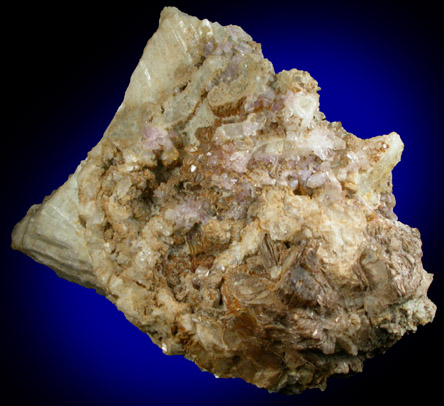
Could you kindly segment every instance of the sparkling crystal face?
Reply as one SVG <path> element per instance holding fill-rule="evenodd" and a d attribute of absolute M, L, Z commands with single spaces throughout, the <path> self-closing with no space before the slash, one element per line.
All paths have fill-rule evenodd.
<path fill-rule="evenodd" d="M 181 354 L 219 377 L 238 377 L 269 390 L 296 393 L 308 388 L 325 387 L 328 376 L 361 371 L 365 358 L 392 345 L 407 332 L 434 319 L 435 307 L 426 295 L 432 277 L 421 267 L 421 243 L 418 231 L 396 221 L 391 173 L 401 156 L 404 144 L 396 133 L 363 140 L 347 132 L 338 122 L 329 123 L 319 109 L 318 83 L 306 72 L 294 69 L 276 74 L 270 61 L 263 57 L 260 46 L 239 27 L 201 21 L 168 7 L 162 13 L 159 29 L 150 41 L 132 77 L 124 101 L 99 144 L 90 153 L 71 178 L 38 209 L 34 207 L 16 228 L 13 237 L 15 247 L 48 264 L 68 279 L 97 289 L 115 303 L 128 319 L 151 337 L 168 354 Z"/>

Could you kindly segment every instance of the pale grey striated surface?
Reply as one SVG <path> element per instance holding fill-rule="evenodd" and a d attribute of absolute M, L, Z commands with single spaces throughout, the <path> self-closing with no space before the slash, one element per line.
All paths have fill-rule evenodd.
<path fill-rule="evenodd" d="M 181 354 L 219 377 L 238 377 L 269 390 L 296 393 L 308 388 L 325 387 L 328 376 L 361 371 L 364 360 L 390 347 L 407 332 L 433 320 L 436 308 L 426 295 L 433 277 L 422 269 L 420 232 L 396 221 L 391 172 L 400 159 L 404 144 L 395 132 L 363 141 L 348 132 L 338 123 L 329 123 L 319 109 L 318 84 L 307 72 L 294 69 L 275 74 L 272 64 L 263 57 L 260 46 L 240 28 L 202 21 L 169 7 L 163 10 L 158 31 L 151 38 L 133 75 L 123 102 L 102 139 L 64 185 L 38 205 L 33 206 L 13 231 L 13 247 L 54 269 L 61 277 L 97 290 L 111 300 L 132 321 L 168 354 Z"/>

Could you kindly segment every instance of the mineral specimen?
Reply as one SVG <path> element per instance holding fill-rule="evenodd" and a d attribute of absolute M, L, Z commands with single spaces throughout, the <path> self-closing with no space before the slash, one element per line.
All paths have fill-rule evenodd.
<path fill-rule="evenodd" d="M 363 141 L 346 131 L 338 122 L 328 122 L 319 110 L 318 83 L 306 72 L 294 69 L 275 74 L 272 64 L 263 57 L 260 46 L 238 26 L 224 26 L 187 15 L 169 6 L 162 11 L 159 28 L 148 43 L 131 80 L 122 103 L 105 134 L 65 184 L 38 205 L 34 205 L 13 231 L 13 247 L 54 269 L 62 277 L 98 291 L 114 303 L 129 319 L 168 354 L 181 354 L 219 377 L 238 377 L 274 392 L 296 393 L 308 388 L 325 387 L 327 376 L 361 371 L 365 359 L 390 347 L 406 333 L 433 320 L 436 307 L 425 295 L 433 277 L 422 269 L 420 232 L 396 221 L 391 172 L 399 160 L 404 146 L 396 132 Z"/>

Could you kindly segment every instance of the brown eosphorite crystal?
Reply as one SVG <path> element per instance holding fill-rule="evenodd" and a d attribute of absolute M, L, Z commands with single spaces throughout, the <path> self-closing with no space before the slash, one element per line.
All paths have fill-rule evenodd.
<path fill-rule="evenodd" d="M 224 26 L 187 15 L 170 6 L 163 10 L 158 31 L 150 39 L 128 87 L 123 102 L 99 144 L 94 147 L 67 182 L 39 205 L 32 206 L 24 219 L 13 230 L 13 246 L 55 270 L 63 278 L 93 288 L 106 297 L 168 354 L 181 354 L 219 377 L 238 377 L 268 390 L 295 394 L 307 388 L 325 387 L 328 376 L 361 371 L 365 359 L 390 347 L 407 332 L 432 321 L 437 307 L 425 296 L 433 277 L 422 269 L 420 232 L 396 221 L 391 171 L 400 159 L 404 144 L 396 133 L 363 140 L 351 135 L 338 122 L 329 123 L 319 109 L 318 83 L 306 72 L 294 69 L 276 74 L 253 39 L 238 26 Z"/>

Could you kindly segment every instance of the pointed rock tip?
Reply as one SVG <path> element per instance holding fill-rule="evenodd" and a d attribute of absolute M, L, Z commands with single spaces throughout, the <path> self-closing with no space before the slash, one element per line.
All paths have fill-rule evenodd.
<path fill-rule="evenodd" d="M 23 240 L 25 235 L 31 218 L 38 209 L 40 205 L 36 204 L 37 205 L 32 205 L 29 209 L 27 213 L 14 227 L 11 234 L 11 247 L 12 249 L 24 252 L 23 245 Z"/>
<path fill-rule="evenodd" d="M 181 11 L 177 8 L 173 6 L 165 6 L 162 10 L 160 14 L 160 23 L 165 19 L 177 15 L 181 16 L 185 16 L 189 17 L 189 15 Z"/>

